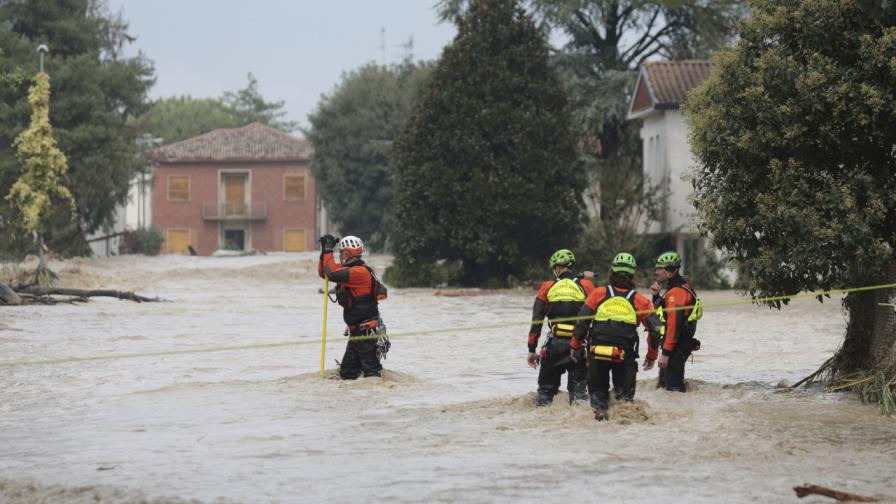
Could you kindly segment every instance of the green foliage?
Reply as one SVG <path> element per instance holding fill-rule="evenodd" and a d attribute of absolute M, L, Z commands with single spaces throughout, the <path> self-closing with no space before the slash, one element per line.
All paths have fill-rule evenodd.
<path fill-rule="evenodd" d="M 125 117 L 141 113 L 147 92 L 153 81 L 151 65 L 142 57 L 127 59 L 117 57 L 121 46 L 128 41 L 127 24 L 97 8 L 98 2 L 76 1 L 30 0 L 0 3 L 0 74 L 6 75 L 0 88 L 0 194 L 7 194 L 23 170 L 16 156 L 12 141 L 28 126 L 30 110 L 26 97 L 30 76 L 36 74 L 38 59 L 35 49 L 39 43 L 48 44 L 51 52 L 45 58 L 45 69 L 53 81 L 54 93 L 50 119 L 58 146 L 68 159 L 68 184 L 76 205 L 77 218 L 73 220 L 69 215 L 51 215 L 46 225 L 45 237 L 50 248 L 68 254 L 89 252 L 84 234 L 94 231 L 112 219 L 116 205 L 126 200 L 130 178 L 139 164 L 132 131 L 125 127 Z M 14 226 L 14 209 L 4 205 L 0 210 L 0 251 L 17 255 L 32 248 L 32 237 L 22 228 Z"/>
<path fill-rule="evenodd" d="M 237 114 L 220 100 L 211 98 L 193 98 L 189 96 L 180 96 L 160 99 L 151 103 L 147 111 L 137 118 L 130 118 L 128 122 L 130 127 L 140 134 L 148 133 L 155 137 L 161 137 L 164 144 L 174 143 L 185 139 L 194 137 L 219 128 L 231 128 L 243 125 Z"/>
<path fill-rule="evenodd" d="M 50 84 L 48 74 L 40 73 L 34 78 L 34 85 L 30 88 L 28 98 L 33 110 L 30 127 L 18 135 L 14 143 L 17 150 L 18 158 L 23 168 L 21 176 L 12 186 L 6 199 L 13 206 L 10 213 L 24 231 L 42 236 L 47 230 L 48 216 L 58 207 L 62 207 L 70 217 L 75 205 L 71 193 L 65 184 L 65 176 L 68 169 L 66 158 L 56 145 L 49 118 Z"/>
<path fill-rule="evenodd" d="M 226 106 L 233 111 L 240 120 L 241 124 L 247 124 L 258 122 L 289 132 L 295 130 L 299 124 L 295 122 L 282 120 L 287 113 L 284 109 L 284 101 L 266 102 L 261 95 L 258 89 L 258 81 L 250 71 L 248 75 L 248 83 L 246 87 L 234 92 L 225 92 L 221 99 Z"/>
<path fill-rule="evenodd" d="M 225 92 L 221 98 L 194 98 L 190 96 L 178 96 L 159 99 L 151 103 L 144 113 L 137 117 L 130 117 L 127 124 L 139 135 L 148 134 L 154 137 L 160 137 L 165 145 L 200 135 L 221 128 L 237 128 L 257 121 L 288 132 L 297 129 L 297 123 L 281 119 L 286 114 L 283 101 L 266 102 L 257 89 L 257 79 L 250 72 L 247 87 L 234 92 Z"/>
<path fill-rule="evenodd" d="M 503 284 L 535 262 L 542 264 L 554 250 L 571 245 L 581 228 L 581 195 L 585 184 L 577 164 L 570 117 L 560 81 L 549 64 L 547 44 L 544 35 L 514 0 L 474 0 L 465 14 L 457 19 L 458 34 L 442 55 L 404 134 L 397 142 L 395 249 L 397 269 L 424 271 L 436 261 L 463 264 L 462 284 Z"/>
<path fill-rule="evenodd" d="M 255 122 L 259 122 L 289 132 L 297 128 L 297 123 L 281 119 L 286 114 L 283 101 L 271 102 L 265 101 L 258 91 L 258 83 L 253 74 L 249 73 L 247 87 L 234 92 L 225 92 L 221 98 L 194 98 L 190 96 L 178 96 L 159 99 L 151 103 L 143 114 L 128 119 L 128 124 L 138 135 L 149 134 L 154 137 L 160 137 L 165 145 L 200 135 L 216 129 L 240 127 Z"/>
<path fill-rule="evenodd" d="M 129 253 L 142 254 L 151 256 L 155 256 L 160 253 L 163 240 L 163 233 L 158 227 L 153 226 L 136 229 L 131 235 L 130 242 L 130 248 Z"/>
<path fill-rule="evenodd" d="M 393 182 L 395 167 L 394 143 L 405 127 L 418 94 L 429 73 L 430 65 L 406 62 L 388 67 L 370 63 L 343 76 L 341 82 L 331 94 L 325 97 L 308 119 L 312 127 L 306 134 L 314 146 L 315 153 L 311 166 L 317 186 L 335 224 L 347 234 L 362 236 L 371 248 L 380 249 L 385 246 L 391 229 Z"/>
<path fill-rule="evenodd" d="M 718 54 L 711 78 L 693 93 L 688 103 L 693 147 L 701 163 L 695 178 L 695 199 L 702 221 L 701 228 L 712 236 L 713 242 L 737 260 L 749 279 L 749 291 L 755 295 L 768 296 L 873 283 L 885 265 L 893 260 L 896 243 L 896 162 L 893 154 L 896 128 L 896 6 L 843 0 L 819 0 L 811 2 L 757 0 L 751 4 L 755 15 L 743 24 L 736 48 Z"/>

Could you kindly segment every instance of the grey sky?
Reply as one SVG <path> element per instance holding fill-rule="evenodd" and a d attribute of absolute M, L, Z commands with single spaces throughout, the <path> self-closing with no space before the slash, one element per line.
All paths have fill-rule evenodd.
<path fill-rule="evenodd" d="M 330 93 L 344 72 L 354 69 L 367 62 L 381 59 L 381 28 L 385 28 L 386 63 L 399 62 L 407 50 L 398 46 L 414 36 L 413 59 L 435 59 L 455 35 L 455 27 L 449 23 L 438 24 L 433 0 L 344 0 L 340 1 L 280 0 L 108 0 L 112 11 L 124 8 L 124 16 L 130 23 L 130 32 L 138 38 L 128 51 L 131 55 L 140 50 L 155 63 L 157 82 L 150 94 L 154 98 L 188 94 L 197 97 L 216 97 L 227 91 L 244 87 L 250 70 L 258 78 L 260 89 L 267 100 L 285 100 L 289 118 L 307 126 L 307 116 L 319 102 L 321 93 Z"/>

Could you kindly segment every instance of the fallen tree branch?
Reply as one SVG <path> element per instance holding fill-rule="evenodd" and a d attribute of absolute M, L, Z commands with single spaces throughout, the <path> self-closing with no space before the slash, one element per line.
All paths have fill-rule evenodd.
<path fill-rule="evenodd" d="M 798 486 L 792 487 L 798 497 L 802 498 L 808 495 L 822 495 L 840 501 L 871 502 L 879 502 L 880 499 L 873 497 L 862 496 L 806 483 L 802 486 Z"/>
<path fill-rule="evenodd" d="M 834 356 L 832 356 L 823 363 L 816 371 L 792 385 L 788 388 L 794 389 L 805 383 L 809 382 L 821 374 L 828 370 L 833 363 L 834 359 Z"/>
<path fill-rule="evenodd" d="M 115 290 L 90 290 L 50 287 L 43 287 L 36 285 L 32 285 L 23 288 L 17 291 L 18 293 L 27 294 L 34 296 L 49 296 L 53 295 L 72 296 L 78 298 L 101 297 L 111 297 L 139 302 L 157 302 L 162 301 L 158 298 L 151 298 L 138 295 L 132 292 L 119 291 Z"/>
<path fill-rule="evenodd" d="M 19 295 L 8 286 L 6 284 L 0 283 L 0 301 L 6 304 L 13 305 L 19 305 L 23 303 L 23 301 Z"/>

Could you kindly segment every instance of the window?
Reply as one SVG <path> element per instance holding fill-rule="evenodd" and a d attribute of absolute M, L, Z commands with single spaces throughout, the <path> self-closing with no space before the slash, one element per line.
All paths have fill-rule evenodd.
<path fill-rule="evenodd" d="M 305 198 L 305 176 L 301 175 L 286 175 L 284 178 L 284 201 L 303 201 Z"/>
<path fill-rule="evenodd" d="M 289 252 L 300 252 L 305 251 L 305 235 L 304 230 L 284 230 L 284 251 Z"/>
<path fill-rule="evenodd" d="M 168 201 L 190 201 L 190 176 L 168 176 Z"/>

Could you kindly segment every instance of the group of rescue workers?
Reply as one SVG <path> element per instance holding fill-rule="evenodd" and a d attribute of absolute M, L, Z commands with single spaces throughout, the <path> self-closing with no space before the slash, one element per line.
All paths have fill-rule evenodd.
<path fill-rule="evenodd" d="M 686 392 L 684 374 L 687 357 L 701 345 L 694 337 L 698 319 L 703 315 L 699 300 L 691 285 L 680 275 L 681 259 L 677 252 L 665 252 L 655 261 L 655 282 L 651 286 L 652 300 L 635 291 L 634 278 L 637 268 L 635 257 L 625 252 L 616 255 L 610 267 L 608 282 L 600 287 L 595 286 L 592 272 L 577 273 L 574 269 L 575 256 L 570 250 L 560 249 L 551 256 L 549 265 L 555 278 L 544 283 L 537 294 L 533 309 L 533 322 L 528 337 L 528 364 L 534 368 L 539 366 L 537 406 L 549 405 L 559 390 L 562 374 L 568 373 L 567 382 L 570 404 L 589 398 L 596 421 L 608 420 L 610 380 L 616 401 L 632 401 L 635 395 L 639 350 L 638 325 L 646 327 L 648 348 L 643 364 L 643 370 L 650 370 L 658 360 L 659 372 L 658 387 L 671 391 Z M 536 350 L 545 317 L 549 327 L 547 338 L 538 355 Z"/>
<path fill-rule="evenodd" d="M 589 399 L 597 421 L 608 420 L 611 381 L 616 401 L 632 401 L 635 395 L 639 350 L 638 325 L 646 327 L 648 348 L 643 364 L 643 370 L 650 370 L 658 360 L 659 372 L 658 387 L 685 393 L 684 375 L 686 359 L 701 346 L 694 337 L 698 319 L 703 315 L 699 300 L 691 285 L 680 275 L 681 257 L 675 252 L 662 253 L 655 262 L 655 282 L 651 286 L 652 300 L 635 291 L 634 278 L 637 268 L 635 256 L 624 252 L 616 255 L 610 267 L 608 283 L 597 287 L 592 272 L 576 273 L 573 251 L 560 249 L 548 261 L 554 277 L 540 286 L 533 308 L 533 320 L 528 337 L 528 364 L 535 369 L 540 365 L 536 405 L 549 405 L 559 390 L 562 374 L 568 373 L 567 384 L 570 404 Z M 372 268 L 363 261 L 364 244 L 355 235 L 338 239 L 329 234 L 320 237 L 321 253 L 318 268 L 320 276 L 336 283 L 336 300 L 342 307 L 348 340 L 339 370 L 340 378 L 351 379 L 381 375 L 381 362 L 391 346 L 377 304 L 388 295 L 386 289 Z M 536 350 L 545 317 L 549 328 L 546 341 L 537 355 Z M 340 263 L 336 262 L 333 251 L 339 245 Z"/>

